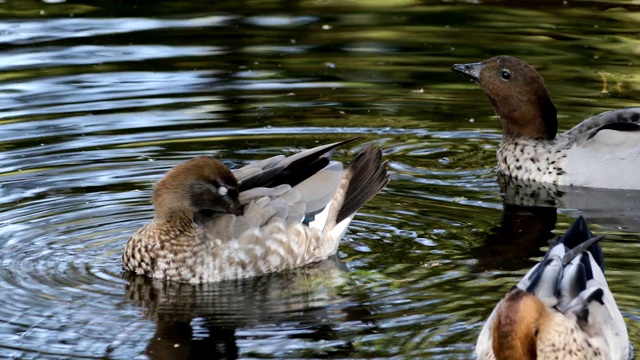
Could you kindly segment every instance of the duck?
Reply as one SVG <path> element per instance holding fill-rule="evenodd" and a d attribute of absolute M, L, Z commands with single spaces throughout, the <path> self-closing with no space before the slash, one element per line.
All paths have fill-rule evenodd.
<path fill-rule="evenodd" d="M 497 150 L 498 169 L 501 173 L 526 181 L 549 183 L 561 186 L 572 186 L 640 190 L 640 108 L 636 107 L 608 111 L 588 118 L 564 133 L 557 134 L 558 123 L 556 107 L 551 99 L 542 77 L 532 66 L 517 58 L 503 55 L 490 58 L 481 62 L 453 65 L 452 70 L 470 79 L 483 89 L 502 124 L 503 137 Z"/>
<path fill-rule="evenodd" d="M 356 212 L 385 187 L 389 180 L 389 173 L 380 148 L 369 143 L 345 168 L 340 161 L 330 160 L 334 149 L 356 140 L 356 138 L 319 146 L 290 156 L 279 155 L 232 170 L 212 156 L 199 156 L 180 163 L 166 173 L 154 186 L 152 194 L 154 218 L 134 233 L 126 243 L 122 258 L 124 270 L 156 279 L 193 284 L 206 283 L 252 277 L 299 267 L 322 260 L 336 253 L 339 244 Z"/>
<path fill-rule="evenodd" d="M 605 275 L 604 256 L 599 242 L 604 236 L 593 236 L 581 215 L 564 235 L 550 242 L 550 247 L 544 258 L 529 271 L 498 303 L 484 325 L 476 343 L 475 353 L 476 359 L 519 359 L 523 360 L 534 359 L 596 359 L 627 360 L 631 355 L 628 333 L 624 320 L 606 281 Z"/>

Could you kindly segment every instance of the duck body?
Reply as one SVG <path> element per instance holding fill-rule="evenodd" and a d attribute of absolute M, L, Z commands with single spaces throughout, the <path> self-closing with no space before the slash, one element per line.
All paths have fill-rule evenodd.
<path fill-rule="evenodd" d="M 477 342 L 475 353 L 477 359 L 569 359 L 598 359 L 627 360 L 630 356 L 628 333 L 623 319 L 604 276 L 604 258 L 598 242 L 603 236 L 593 238 L 581 216 L 564 235 L 554 242 L 541 262 L 532 268 L 525 276 L 497 305 L 484 325 Z"/>
<path fill-rule="evenodd" d="M 194 283 L 202 283 L 249 277 L 298 267 L 324 259 L 336 252 L 339 243 L 356 211 L 384 187 L 388 180 L 385 162 L 381 162 L 381 150 L 369 145 L 345 168 L 338 162 L 329 160 L 333 149 L 355 139 L 321 146 L 288 157 L 278 156 L 253 163 L 233 171 L 211 157 L 203 156 L 184 162 L 168 172 L 154 187 L 153 198 L 155 218 L 135 233 L 126 244 L 123 259 L 124 268 L 138 274 L 165 280 Z"/>
<path fill-rule="evenodd" d="M 453 70 L 466 76 L 481 85 L 502 122 L 504 135 L 497 152 L 498 166 L 501 173 L 521 179 L 560 185 L 623 189 L 640 189 L 640 108 L 630 108 L 611 111 L 588 118 L 565 133 L 557 134 L 557 114 L 542 78 L 535 69 L 521 60 L 507 56 L 498 56 L 479 63 L 454 65 Z"/>

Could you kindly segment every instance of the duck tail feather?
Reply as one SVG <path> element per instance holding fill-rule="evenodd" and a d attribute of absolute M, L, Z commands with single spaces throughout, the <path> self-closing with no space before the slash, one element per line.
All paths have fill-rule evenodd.
<path fill-rule="evenodd" d="M 350 176 L 349 181 L 342 204 L 336 216 L 336 223 L 339 223 L 353 214 L 381 190 L 389 181 L 389 175 L 386 168 L 386 162 L 382 162 L 382 152 L 380 148 L 369 144 L 365 149 L 361 151 L 345 170 L 345 177 Z"/>
<path fill-rule="evenodd" d="M 562 309 L 568 305 L 574 299 L 580 296 L 582 291 L 586 290 L 588 278 L 587 277 L 587 272 L 591 272 L 591 268 L 590 265 L 585 266 L 585 261 L 589 264 L 589 255 L 583 252 L 580 257 L 580 261 L 573 262 L 566 266 L 559 289 L 558 300 L 558 308 Z"/>
<path fill-rule="evenodd" d="M 563 269 L 561 259 L 557 256 L 551 256 L 548 258 L 543 260 L 538 266 L 535 271 L 531 274 L 529 283 L 525 290 L 530 293 L 534 294 L 542 299 L 548 299 L 557 297 L 559 293 L 560 283 L 563 273 Z"/>
<path fill-rule="evenodd" d="M 584 251 L 587 251 L 591 253 L 595 261 L 604 273 L 605 268 L 604 257 L 601 247 L 598 242 L 600 239 L 594 241 L 594 236 L 589 229 L 586 221 L 583 216 L 579 216 L 574 222 L 564 235 L 562 235 L 550 244 L 558 243 L 562 243 L 569 249 L 577 249 L 573 252 L 569 251 L 565 256 L 565 260 L 563 262 L 566 266 L 571 260 L 571 259 Z"/>
<path fill-rule="evenodd" d="M 576 257 L 586 251 L 591 252 L 594 257 L 594 259 L 599 266 L 601 266 L 597 259 L 592 250 L 597 248 L 602 256 L 602 250 L 598 243 L 601 240 L 606 236 L 600 235 L 591 238 L 576 246 L 572 248 L 566 252 L 563 258 L 563 265 L 567 265 Z M 604 270 L 603 265 L 600 267 Z M 605 261 L 602 258 L 602 263 Z"/>

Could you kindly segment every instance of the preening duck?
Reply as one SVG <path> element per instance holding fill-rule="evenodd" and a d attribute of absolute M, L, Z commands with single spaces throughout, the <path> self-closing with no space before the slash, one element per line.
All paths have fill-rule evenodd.
<path fill-rule="evenodd" d="M 343 141 L 321 146 L 287 157 L 281 155 L 253 163 L 233 171 L 211 156 L 200 156 L 177 165 L 155 184 L 152 196 L 155 218 L 135 233 L 126 244 L 123 259 L 124 268 L 141 275 L 180 282 L 199 283 L 249 277 L 298 267 L 324 259 L 336 252 L 339 242 L 356 212 L 388 183 L 389 178 L 380 148 L 368 144 L 345 169 L 341 163 L 330 159 L 334 149 L 354 140 Z"/>

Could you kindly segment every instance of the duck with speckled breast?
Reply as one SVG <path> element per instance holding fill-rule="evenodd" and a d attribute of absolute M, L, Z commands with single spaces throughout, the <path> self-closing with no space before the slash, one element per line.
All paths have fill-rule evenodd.
<path fill-rule="evenodd" d="M 211 156 L 199 156 L 177 165 L 155 184 L 152 196 L 155 218 L 135 233 L 126 244 L 123 256 L 123 268 L 137 274 L 164 280 L 193 283 L 205 283 L 256 276 L 299 267 L 322 260 L 336 253 L 339 242 L 356 212 L 388 183 L 389 177 L 380 147 L 369 144 L 344 168 L 341 162 L 331 160 L 332 150 L 357 138 L 320 146 L 289 156 L 280 155 L 252 163 L 233 171 Z"/>
<path fill-rule="evenodd" d="M 496 113 L 501 120 L 504 135 L 497 152 L 499 170 L 506 175 L 525 180 L 561 185 L 621 189 L 640 189 L 640 108 L 629 108 L 610 111 L 588 118 L 565 133 L 557 134 L 557 112 L 541 76 L 534 68 L 522 60 L 508 56 L 497 56 L 478 63 L 453 65 L 452 70 L 465 76 L 480 85 L 488 97 Z"/>

